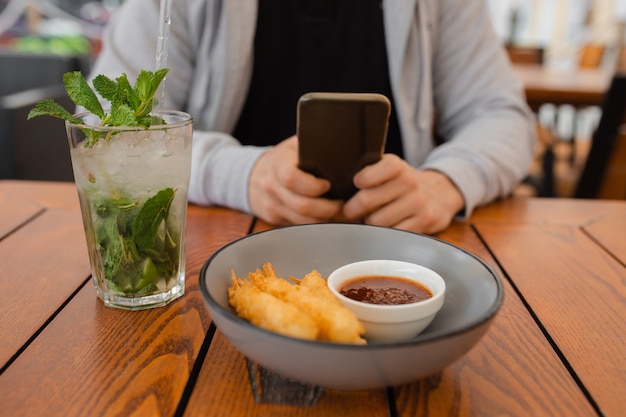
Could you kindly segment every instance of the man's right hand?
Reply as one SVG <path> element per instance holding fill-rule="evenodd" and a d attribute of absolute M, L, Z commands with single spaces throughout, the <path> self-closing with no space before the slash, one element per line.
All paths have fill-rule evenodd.
<path fill-rule="evenodd" d="M 268 223 L 275 225 L 282 225 L 330 222 L 341 214 L 343 202 L 321 198 L 330 188 L 330 184 L 327 180 L 316 177 L 299 169 L 298 164 L 298 143 L 295 135 L 271 148 L 261 156 L 252 170 L 249 182 L 249 197 L 252 213 Z"/>

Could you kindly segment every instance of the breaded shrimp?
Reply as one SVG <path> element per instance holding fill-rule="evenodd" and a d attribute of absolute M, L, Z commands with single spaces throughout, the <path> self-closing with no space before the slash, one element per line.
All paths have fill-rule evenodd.
<path fill-rule="evenodd" d="M 364 331 L 363 325 L 352 312 L 344 307 L 317 295 L 310 288 L 291 284 L 286 280 L 277 277 L 270 262 L 263 265 L 263 270 L 258 270 L 249 274 L 250 281 L 261 290 L 297 307 L 310 316 L 319 328 L 318 340 L 346 343 L 365 344 L 366 340 L 361 337 Z"/>
<path fill-rule="evenodd" d="M 290 281 L 292 281 L 299 285 L 299 286 L 308 288 L 318 296 L 326 299 L 338 305 L 342 305 L 340 303 L 330 290 L 328 287 L 326 279 L 324 279 L 318 271 L 314 270 L 307 274 L 301 279 L 294 277 L 289 277 Z"/>
<path fill-rule="evenodd" d="M 232 286 L 228 290 L 230 304 L 235 310 L 238 316 L 247 320 L 258 327 L 292 337 L 316 341 L 319 331 L 318 327 L 313 319 L 294 306 L 267 293 L 263 292 L 246 279 L 238 279 L 233 271 L 231 271 Z"/>

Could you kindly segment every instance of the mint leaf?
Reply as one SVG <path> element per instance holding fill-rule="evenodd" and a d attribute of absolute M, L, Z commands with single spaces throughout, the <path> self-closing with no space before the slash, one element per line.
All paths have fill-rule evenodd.
<path fill-rule="evenodd" d="M 148 71 L 141 71 L 137 78 L 135 87 L 135 91 L 137 95 L 141 101 L 145 101 L 150 98 L 151 90 L 151 86 L 152 74 Z"/>
<path fill-rule="evenodd" d="M 117 78 L 118 88 L 118 100 L 117 104 L 126 104 L 132 108 L 135 112 L 140 107 L 141 103 L 139 98 L 136 93 L 135 89 L 131 86 L 125 73 L 124 73 L 119 77 Z"/>
<path fill-rule="evenodd" d="M 43 115 L 47 115 L 59 118 L 65 120 L 69 121 L 72 123 L 79 124 L 83 122 L 80 119 L 76 118 L 63 107 L 52 99 L 45 99 L 38 102 L 33 109 L 32 108 L 27 116 L 27 121 L 35 117 Z"/>
<path fill-rule="evenodd" d="M 138 120 L 138 125 L 143 126 L 147 126 L 145 127 L 156 125 L 162 125 L 167 123 L 161 118 L 155 117 L 154 117 L 150 115 L 145 115 L 147 116 L 140 117 Z"/>
<path fill-rule="evenodd" d="M 175 191 L 171 188 L 167 188 L 162 190 L 146 201 L 135 218 L 132 229 L 135 242 L 140 250 L 145 251 L 153 247 L 155 244 L 158 233 L 162 223 L 166 220 L 169 213 L 169 209 L 174 197 Z"/>
<path fill-rule="evenodd" d="M 167 69 L 160 69 L 153 73 L 149 71 L 142 70 L 137 79 L 135 87 L 135 91 L 141 103 L 137 108 L 136 115 L 138 117 L 147 116 L 152 109 L 152 105 L 154 97 L 161 83 L 168 71 Z"/>
<path fill-rule="evenodd" d="M 115 276 L 123 263 L 124 259 L 124 251 L 122 245 L 122 240 L 118 231 L 116 215 L 104 215 L 100 220 L 99 227 L 96 231 L 97 245 L 104 254 L 103 259 L 104 276 L 108 279 Z"/>
<path fill-rule="evenodd" d="M 164 78 L 167 73 L 167 69 L 161 69 L 153 73 L 149 71 L 141 71 L 137 79 L 136 86 L 136 90 L 139 97 L 143 102 L 152 102 L 160 84 Z"/>
<path fill-rule="evenodd" d="M 64 84 L 69 96 L 78 106 L 82 106 L 86 109 L 104 120 L 105 115 L 102 106 L 93 90 L 90 88 L 81 72 L 76 71 L 64 74 L 63 78 Z"/>
<path fill-rule="evenodd" d="M 96 213 L 99 219 L 98 223 L 99 227 L 95 232 L 98 246 L 103 252 L 103 264 L 106 279 L 111 279 L 118 274 L 119 270 L 126 264 L 135 262 L 139 257 L 136 247 L 131 235 L 132 231 L 130 223 L 137 212 L 137 204 L 126 198 L 108 199 L 96 204 Z"/>
<path fill-rule="evenodd" d="M 117 101 L 119 95 L 118 88 L 118 84 L 114 81 L 104 75 L 100 74 L 93 79 L 93 83 L 94 87 L 101 97 L 111 102 Z"/>
<path fill-rule="evenodd" d="M 110 124 L 117 126 L 137 126 L 138 124 L 135 114 L 134 110 L 127 104 L 115 104 L 112 108 L 111 113 Z"/>

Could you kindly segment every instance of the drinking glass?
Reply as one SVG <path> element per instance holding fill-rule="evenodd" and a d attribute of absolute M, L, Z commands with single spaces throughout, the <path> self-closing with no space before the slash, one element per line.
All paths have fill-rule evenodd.
<path fill-rule="evenodd" d="M 98 127 L 99 118 L 88 112 L 76 115 L 84 124 L 66 123 L 73 171 L 80 203 L 92 273 L 92 277 L 96 292 L 106 306 L 132 310 L 138 310 L 165 305 L 185 293 L 185 234 L 191 161 L 192 119 L 188 114 L 176 111 L 164 111 L 159 114 L 164 123 L 146 127 Z"/>

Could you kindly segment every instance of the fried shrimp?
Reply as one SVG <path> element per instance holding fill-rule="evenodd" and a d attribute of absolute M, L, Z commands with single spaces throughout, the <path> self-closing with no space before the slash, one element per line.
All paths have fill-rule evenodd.
<path fill-rule="evenodd" d="M 246 279 L 238 279 L 233 271 L 231 271 L 232 286 L 228 289 L 229 303 L 235 310 L 238 316 L 247 320 L 256 326 L 288 336 L 310 340 L 316 340 L 319 332 L 318 326 L 311 317 L 304 314 L 295 306 L 277 298 L 270 294 L 262 291 Z"/>
<path fill-rule="evenodd" d="M 321 275 L 318 271 L 314 270 L 309 273 L 305 275 L 302 279 L 291 277 L 289 279 L 299 285 L 299 286 L 308 288 L 318 296 L 326 299 L 329 301 L 338 305 L 342 305 L 332 293 L 329 289 L 326 281 Z"/>
<path fill-rule="evenodd" d="M 272 265 L 268 262 L 262 268 L 249 274 L 250 281 L 261 290 L 297 307 L 311 317 L 319 328 L 318 340 L 356 344 L 363 344 L 367 343 L 361 336 L 364 331 L 363 325 L 351 311 L 336 303 L 318 294 L 310 288 L 300 285 L 292 285 L 286 280 L 277 277 Z"/>

